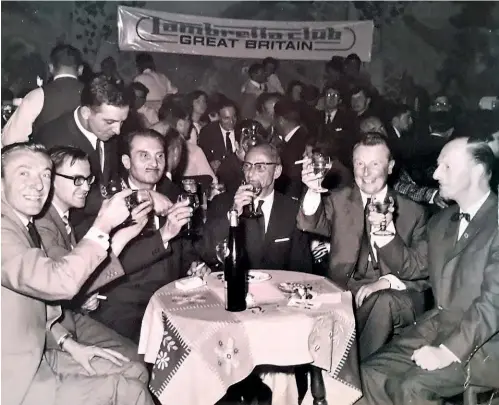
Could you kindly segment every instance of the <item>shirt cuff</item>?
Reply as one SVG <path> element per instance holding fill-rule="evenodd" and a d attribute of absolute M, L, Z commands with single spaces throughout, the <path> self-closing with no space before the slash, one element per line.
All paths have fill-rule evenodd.
<path fill-rule="evenodd" d="M 434 199 L 436 195 L 438 192 L 438 190 L 435 190 L 432 194 L 432 195 L 429 201 L 429 204 L 434 204 Z"/>
<path fill-rule="evenodd" d="M 456 362 L 461 363 L 461 360 L 449 349 L 444 345 L 440 343 L 439 348 L 442 349 L 445 354 L 447 358 L 452 360 L 452 362 Z"/>
<path fill-rule="evenodd" d="M 321 200 L 321 196 L 319 193 L 315 192 L 312 190 L 308 189 L 303 200 L 302 205 L 302 210 L 304 215 L 309 216 L 314 215 L 317 210 L 320 204 Z"/>
<path fill-rule="evenodd" d="M 392 274 L 389 274 L 382 276 L 378 279 L 383 279 L 388 280 L 390 284 L 390 288 L 395 290 L 402 291 L 407 289 L 406 285 L 398 278 L 394 275 Z"/>
<path fill-rule="evenodd" d="M 107 251 L 108 250 L 110 245 L 109 240 L 109 235 L 103 232 L 97 228 L 95 227 L 91 227 L 84 237 L 85 238 L 89 239 L 99 244 L 103 249 Z"/>

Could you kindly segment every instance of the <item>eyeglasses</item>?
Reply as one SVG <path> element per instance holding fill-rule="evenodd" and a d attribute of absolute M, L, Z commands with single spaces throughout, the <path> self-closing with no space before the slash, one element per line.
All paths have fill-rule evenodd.
<path fill-rule="evenodd" d="M 326 98 L 339 98 L 340 96 L 340 94 L 336 93 L 327 93 L 326 96 Z"/>
<path fill-rule="evenodd" d="M 85 181 L 90 187 L 95 181 L 95 176 L 91 175 L 87 177 L 81 176 L 72 176 L 64 175 L 59 173 L 55 173 L 55 175 L 68 179 L 73 180 L 74 185 L 77 186 L 81 186 Z"/>
<path fill-rule="evenodd" d="M 242 168 L 244 172 L 248 172 L 249 171 L 254 167 L 257 172 L 262 173 L 266 171 L 267 166 L 272 166 L 277 165 L 277 163 L 269 162 L 259 162 L 253 163 L 247 162 L 243 162 Z"/>

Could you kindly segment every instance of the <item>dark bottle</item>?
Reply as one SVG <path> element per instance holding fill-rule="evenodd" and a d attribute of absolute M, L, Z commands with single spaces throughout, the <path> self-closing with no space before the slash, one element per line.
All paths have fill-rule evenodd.
<path fill-rule="evenodd" d="M 247 308 L 246 303 L 246 271 L 243 260 L 243 248 L 241 236 L 241 230 L 239 226 L 239 218 L 236 210 L 231 210 L 229 213 L 230 226 L 229 230 L 228 245 L 229 255 L 225 258 L 224 267 L 224 271 L 226 302 L 226 310 L 233 312 L 238 312 L 243 311 Z"/>

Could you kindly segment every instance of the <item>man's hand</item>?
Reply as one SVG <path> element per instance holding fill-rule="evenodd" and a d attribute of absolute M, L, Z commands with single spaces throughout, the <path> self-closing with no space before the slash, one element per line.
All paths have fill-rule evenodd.
<path fill-rule="evenodd" d="M 375 230 L 379 229 L 382 223 L 385 223 L 387 228 L 389 225 L 393 220 L 393 216 L 392 212 L 388 212 L 387 214 L 382 214 L 372 210 L 369 213 L 368 218 L 367 218 L 370 223 L 372 228 Z"/>
<path fill-rule="evenodd" d="M 173 204 L 169 198 L 162 194 L 158 192 L 151 190 L 149 190 L 149 192 L 153 201 L 153 208 L 156 215 L 161 216 L 166 216 L 166 214 L 170 208 Z"/>
<path fill-rule="evenodd" d="M 129 214 L 129 210 L 126 203 L 125 198 L 131 194 L 132 194 L 132 190 L 126 189 L 119 192 L 110 198 L 103 201 L 100 209 L 94 222 L 93 226 L 97 227 L 101 231 L 108 234 L 116 227 L 128 218 Z"/>
<path fill-rule="evenodd" d="M 193 261 L 188 271 L 187 270 L 187 275 L 204 279 L 204 277 L 211 273 L 211 269 L 203 262 Z"/>
<path fill-rule="evenodd" d="M 360 307 L 364 301 L 366 299 L 372 294 L 378 291 L 391 288 L 391 286 L 389 281 L 385 279 L 379 279 L 378 281 L 368 284 L 362 286 L 357 293 L 355 297 L 355 302 L 357 307 Z"/>
<path fill-rule="evenodd" d="M 99 299 L 96 297 L 100 294 L 96 293 L 86 299 L 84 303 L 81 306 L 82 309 L 88 312 L 91 312 L 96 310 L 99 306 Z"/>
<path fill-rule="evenodd" d="M 125 363 L 130 361 L 129 359 L 116 351 L 110 349 L 84 345 L 77 342 L 72 339 L 67 339 L 64 343 L 63 348 L 71 355 L 73 359 L 85 369 L 90 376 L 96 375 L 96 372 L 91 364 L 91 360 L 96 357 L 102 358 L 107 360 L 120 367 Z"/>
<path fill-rule="evenodd" d="M 308 188 L 308 189 L 318 193 L 323 193 L 329 191 L 321 186 L 324 176 L 324 175 L 320 173 L 315 175 L 312 164 L 312 160 L 308 158 L 305 158 L 302 167 L 301 178 L 302 176 L 302 181 Z"/>
<path fill-rule="evenodd" d="M 210 164 L 210 165 L 215 173 L 216 173 L 219 168 L 221 164 L 221 161 L 219 160 L 215 160 L 208 163 Z"/>
<path fill-rule="evenodd" d="M 448 207 L 449 205 L 441 196 L 439 191 L 438 190 L 433 199 L 433 204 L 437 205 L 438 207 L 443 209 Z"/>
<path fill-rule="evenodd" d="M 145 201 L 133 209 L 130 214 L 133 221 L 132 225 L 123 228 L 117 231 L 113 236 L 111 240 L 111 248 L 113 253 L 117 256 L 119 255 L 127 244 L 137 236 L 138 236 L 148 221 L 150 212 L 152 211 L 152 205 L 150 201 Z"/>
<path fill-rule="evenodd" d="M 251 203 L 254 197 L 253 188 L 251 184 L 240 185 L 234 197 L 234 202 L 233 207 L 237 212 L 240 217 L 241 213 L 242 215 L 243 207 Z"/>
<path fill-rule="evenodd" d="M 188 206 L 189 204 L 189 200 L 185 200 L 172 205 L 166 214 L 166 222 L 160 230 L 163 242 L 166 243 L 172 239 L 177 236 L 183 226 L 186 225 L 189 220 L 192 216 L 193 212 L 192 208 Z"/>
<path fill-rule="evenodd" d="M 456 361 L 450 352 L 440 347 L 436 347 L 427 345 L 420 348 L 414 351 L 411 359 L 421 368 L 425 370 L 432 371 L 442 369 L 449 366 L 451 364 Z"/>

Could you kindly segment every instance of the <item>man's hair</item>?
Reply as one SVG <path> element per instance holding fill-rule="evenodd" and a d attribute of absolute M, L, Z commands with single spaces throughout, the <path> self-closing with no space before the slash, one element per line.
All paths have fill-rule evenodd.
<path fill-rule="evenodd" d="M 80 51 L 74 47 L 70 45 L 64 44 L 59 44 L 53 48 L 50 54 L 50 62 L 54 67 L 55 70 L 59 69 L 63 66 L 78 69 L 78 67 L 82 65 L 83 61 Z"/>
<path fill-rule="evenodd" d="M 278 101 L 275 105 L 274 109 L 276 117 L 281 117 L 290 122 L 297 124 L 300 122 L 300 111 L 299 107 L 297 103 L 287 99 L 283 99 Z"/>
<path fill-rule="evenodd" d="M 333 90 L 336 92 L 341 95 L 341 84 L 338 82 L 334 82 L 336 83 L 328 83 L 324 86 L 322 95 L 325 96 L 329 90 Z"/>
<path fill-rule="evenodd" d="M 279 62 L 277 59 L 270 57 L 266 57 L 268 58 L 263 59 L 262 64 L 264 66 L 270 64 L 271 64 L 274 66 L 274 70 L 277 70 L 279 66 Z"/>
<path fill-rule="evenodd" d="M 136 57 L 135 62 L 136 60 L 136 66 L 140 73 L 147 69 L 155 70 L 155 65 L 153 57 L 148 53 L 139 53 Z"/>
<path fill-rule="evenodd" d="M 266 143 L 262 143 L 264 144 L 257 145 L 249 148 L 247 153 L 246 156 L 252 151 L 256 150 L 257 149 L 267 154 L 270 159 L 272 163 L 277 163 L 275 164 L 281 165 L 281 160 L 280 155 L 278 150 L 274 145 Z"/>
<path fill-rule="evenodd" d="M 351 62 L 352 61 L 358 63 L 359 65 L 361 64 L 361 60 L 359 56 L 355 53 L 350 53 L 345 59 L 345 63 Z"/>
<path fill-rule="evenodd" d="M 386 137 L 379 133 L 375 132 L 368 132 L 362 136 L 358 142 L 354 145 L 353 152 L 360 146 L 372 146 L 383 145 L 387 148 L 389 160 L 392 160 L 392 154 L 386 138 Z"/>
<path fill-rule="evenodd" d="M 129 86 L 130 90 L 135 91 L 133 90 L 137 90 L 143 92 L 146 97 L 149 92 L 149 89 L 143 84 L 139 82 L 132 82 Z"/>
<path fill-rule="evenodd" d="M 394 118 L 402 116 L 403 114 L 410 113 L 411 115 L 412 111 L 411 109 L 408 105 L 404 104 L 400 104 L 398 103 L 391 106 L 389 113 L 389 115 L 392 121 Z"/>
<path fill-rule="evenodd" d="M 180 119 L 184 119 L 188 117 L 188 112 L 180 105 L 174 102 L 168 102 L 162 104 L 158 112 L 158 117 L 160 121 L 166 121 L 170 126 L 175 127 L 177 123 Z"/>
<path fill-rule="evenodd" d="M 351 96 L 353 96 L 362 92 L 364 93 L 365 97 L 369 98 L 370 96 L 370 95 L 367 89 L 363 87 L 357 86 L 356 86 L 352 88 L 350 92 Z"/>
<path fill-rule="evenodd" d="M 102 71 L 103 71 L 107 69 L 114 68 L 116 67 L 116 63 L 115 59 L 111 56 L 108 56 L 101 61 L 100 66 Z"/>
<path fill-rule="evenodd" d="M 6 146 L 1 149 L 1 177 L 4 177 L 5 168 L 8 160 L 11 155 L 17 152 L 28 152 L 41 154 L 50 160 L 50 157 L 45 146 L 44 145 L 26 142 L 20 142 L 18 143 L 14 143 Z"/>
<path fill-rule="evenodd" d="M 264 68 L 263 64 L 258 63 L 254 63 L 249 67 L 248 71 L 248 75 L 251 77 L 255 74 L 260 70 L 263 70 Z"/>
<path fill-rule="evenodd" d="M 110 80 L 105 75 L 101 74 L 95 77 L 86 85 L 84 87 L 81 94 L 81 105 L 94 108 L 99 107 L 103 104 L 105 104 L 117 107 L 128 107 L 130 104 L 130 96 L 124 86 L 117 84 Z"/>
<path fill-rule="evenodd" d="M 467 137 L 467 147 L 470 154 L 475 163 L 483 166 L 486 174 L 489 179 L 491 177 L 495 167 L 495 161 L 496 159 L 490 146 L 488 145 L 487 140 L 479 137 L 471 137 Z"/>
<path fill-rule="evenodd" d="M 124 137 L 122 145 L 122 155 L 126 155 L 130 156 L 133 140 L 137 137 L 143 137 L 158 140 L 162 146 L 163 145 L 165 152 L 166 150 L 165 138 L 158 132 L 154 130 L 150 129 L 141 129 L 139 130 L 133 131 L 129 133 Z"/>
<path fill-rule="evenodd" d="M 70 146 L 56 146 L 49 149 L 48 153 L 53 164 L 55 170 L 59 169 L 67 161 L 69 161 L 69 165 L 72 166 L 78 161 L 89 161 L 89 155 L 81 149 L 76 147 Z"/>
<path fill-rule="evenodd" d="M 256 102 L 256 108 L 258 112 L 263 112 L 265 103 L 272 99 L 277 99 L 275 100 L 279 101 L 281 97 L 281 93 L 262 93 L 257 97 Z"/>
<path fill-rule="evenodd" d="M 237 106 L 233 101 L 228 98 L 225 97 L 220 100 L 218 107 L 218 109 L 219 113 L 222 109 L 227 108 L 234 108 L 237 116 L 238 110 Z"/>
<path fill-rule="evenodd" d="M 340 73 L 342 73 L 344 69 L 344 58 L 336 55 L 331 58 L 331 60 L 327 62 L 325 66 L 326 70 L 331 69 L 336 71 Z"/>

